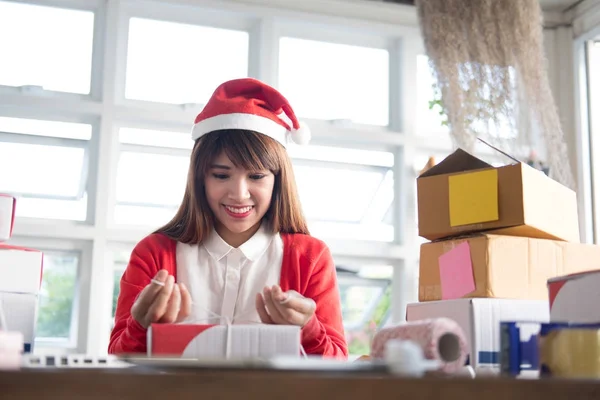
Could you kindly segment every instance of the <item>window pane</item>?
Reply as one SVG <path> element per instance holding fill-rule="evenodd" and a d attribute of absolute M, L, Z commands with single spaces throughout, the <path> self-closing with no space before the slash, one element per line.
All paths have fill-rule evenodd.
<path fill-rule="evenodd" d="M 121 152 L 117 182 L 117 202 L 163 206 L 178 206 L 183 196 L 189 162 L 189 157 L 173 156 L 160 154 Z M 145 172 L 140 175 L 140 171 Z"/>
<path fill-rule="evenodd" d="M 117 175 L 117 205 L 115 209 L 115 220 L 116 224 L 141 225 L 148 225 L 155 226 L 164 224 L 172 218 L 183 197 L 186 183 L 189 160 L 188 156 L 175 156 L 160 154 L 125 152 L 121 152 Z"/>
<path fill-rule="evenodd" d="M 78 195 L 82 168 L 84 157 L 84 148 L 64 147 L 2 142 L 0 146 L 0 170 L 14 172 L 0 174 L 0 186 L 3 190 L 13 193 L 40 195 L 74 197 Z M 32 168 L 35 164 L 39 168 Z"/>
<path fill-rule="evenodd" d="M 87 196 L 85 192 L 85 183 L 87 179 L 87 162 L 86 151 L 91 135 L 91 126 L 86 124 L 68 123 L 52 121 L 32 120 L 13 118 L 0 118 L 0 171 L 11 171 L 0 175 L 0 191 L 16 194 L 19 198 L 16 212 L 18 216 L 57 219 L 85 220 L 87 212 Z"/>
<path fill-rule="evenodd" d="M 344 327 L 349 348 L 349 354 L 354 355 L 369 355 L 371 342 L 374 335 L 387 321 L 390 311 L 391 289 L 391 281 L 393 270 L 392 265 L 358 265 L 348 266 L 343 263 L 337 266 Z"/>
<path fill-rule="evenodd" d="M 295 111 L 300 117 L 330 120 L 350 120 L 357 123 L 387 126 L 389 121 L 389 55 L 387 50 L 284 37 L 280 39 L 279 62 L 279 88 L 293 106 Z M 303 63 L 302 60 L 311 60 Z"/>
<path fill-rule="evenodd" d="M 382 241 L 394 241 L 394 227 L 386 218 L 390 211 L 394 200 L 394 180 L 392 168 L 394 164 L 394 154 L 390 152 L 326 147 L 309 146 L 302 150 L 301 158 L 296 153 L 293 161 L 300 199 L 312 233 L 316 236 L 328 238 Z"/>
<path fill-rule="evenodd" d="M 79 259 L 79 253 L 55 252 L 44 252 L 44 261 L 42 287 L 40 293 L 38 317 L 36 332 L 36 339 L 50 339 L 64 341 L 70 341 L 72 337 L 73 307 L 75 296 Z"/>
<path fill-rule="evenodd" d="M 173 132 L 154 130 L 131 128 L 119 128 L 119 141 L 124 144 L 129 144 L 149 146 L 175 148 L 192 150 L 194 143 L 190 133 Z"/>
<path fill-rule="evenodd" d="M 2 59 L 0 66 L 0 85 L 16 86 L 29 85 L 43 86 L 47 90 L 88 94 L 90 89 L 94 17 L 92 12 L 63 9 L 10 2 L 0 1 L 0 52 Z"/>
<path fill-rule="evenodd" d="M 362 219 L 374 196 L 384 180 L 385 172 L 374 170 L 365 170 L 324 167 L 301 166 L 296 165 L 295 172 L 300 192 L 300 196 L 306 216 L 311 219 L 354 222 L 359 223 Z"/>
<path fill-rule="evenodd" d="M 416 126 L 418 135 L 438 135 L 443 134 L 447 137 L 449 130 L 443 123 L 447 118 L 440 114 L 441 109 L 439 104 L 430 109 L 430 102 L 436 100 L 435 89 L 434 91 L 435 80 L 429 65 L 428 57 L 420 54 L 417 58 L 417 90 L 416 97 L 417 105 Z"/>
<path fill-rule="evenodd" d="M 247 77 L 248 71 L 248 46 L 249 36 L 247 32 L 220 29 L 138 18 L 131 18 L 129 26 L 129 38 L 127 62 L 125 98 L 175 104 L 194 103 L 205 103 L 218 85 L 229 79 Z"/>
<path fill-rule="evenodd" d="M 87 216 L 87 194 L 85 194 L 78 200 L 65 200 L 34 198 L 28 198 L 22 197 L 17 200 L 16 215 L 24 217 L 48 219 L 81 221 L 85 221 Z"/>

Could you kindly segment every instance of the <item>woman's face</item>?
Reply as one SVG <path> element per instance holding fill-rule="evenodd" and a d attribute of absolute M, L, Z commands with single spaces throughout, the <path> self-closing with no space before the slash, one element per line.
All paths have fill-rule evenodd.
<path fill-rule="evenodd" d="M 205 178 L 205 192 L 208 203 L 216 218 L 216 230 L 223 239 L 232 246 L 237 247 L 246 241 L 258 230 L 262 219 L 270 207 L 274 184 L 274 176 L 272 172 L 267 170 L 247 170 L 236 167 L 223 152 L 213 161 Z"/>

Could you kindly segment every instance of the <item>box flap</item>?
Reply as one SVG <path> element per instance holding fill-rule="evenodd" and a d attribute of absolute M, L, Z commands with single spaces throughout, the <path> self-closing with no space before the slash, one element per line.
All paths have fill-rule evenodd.
<path fill-rule="evenodd" d="M 418 177 L 420 178 L 451 173 L 467 171 L 485 168 L 490 168 L 493 166 L 459 148 L 439 163 L 426 171 Z"/>

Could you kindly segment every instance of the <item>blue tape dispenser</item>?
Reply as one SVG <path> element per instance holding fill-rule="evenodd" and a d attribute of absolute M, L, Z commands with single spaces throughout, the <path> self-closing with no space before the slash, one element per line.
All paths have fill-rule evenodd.
<path fill-rule="evenodd" d="M 541 323 L 529 322 L 500 322 L 500 367 L 503 374 L 514 376 L 518 376 L 524 371 L 538 371 L 540 367 L 540 363 L 538 337 L 541 327 Z"/>

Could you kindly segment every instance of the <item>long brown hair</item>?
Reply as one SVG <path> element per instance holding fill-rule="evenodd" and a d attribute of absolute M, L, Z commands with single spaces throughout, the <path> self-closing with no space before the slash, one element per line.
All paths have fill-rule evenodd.
<path fill-rule="evenodd" d="M 268 229 L 272 232 L 309 234 L 306 221 L 302 211 L 290 159 L 284 147 L 272 138 L 253 131 L 232 129 L 216 131 L 206 134 L 196 141 L 191 156 L 186 188 L 182 202 L 174 218 L 164 226 L 158 229 L 155 233 L 162 233 L 175 240 L 188 244 L 198 244 L 208 237 L 215 224 L 215 217 L 206 199 L 204 180 L 214 159 L 224 152 L 235 166 L 253 171 L 268 170 L 274 174 L 274 186 L 270 207 L 263 219 Z"/>

